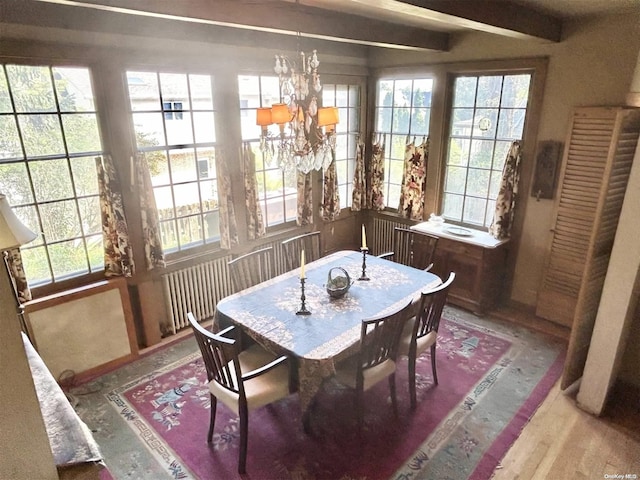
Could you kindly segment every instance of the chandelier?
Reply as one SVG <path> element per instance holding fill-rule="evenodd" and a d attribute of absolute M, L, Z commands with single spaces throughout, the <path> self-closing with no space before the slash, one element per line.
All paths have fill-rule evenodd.
<path fill-rule="evenodd" d="M 299 52 L 299 58 L 296 62 L 283 55 L 276 55 L 274 71 L 278 75 L 282 102 L 257 109 L 256 122 L 262 129 L 260 148 L 267 161 L 276 156 L 278 166 L 284 170 L 298 170 L 304 173 L 328 167 L 332 162 L 336 144 L 335 127 L 339 120 L 338 107 L 321 107 L 322 89 L 318 72 L 319 62 L 317 56 L 317 50 L 313 50 L 312 55 L 306 56 L 304 52 Z M 271 135 L 268 130 L 268 125 L 277 124 L 280 132 L 277 137 Z"/>

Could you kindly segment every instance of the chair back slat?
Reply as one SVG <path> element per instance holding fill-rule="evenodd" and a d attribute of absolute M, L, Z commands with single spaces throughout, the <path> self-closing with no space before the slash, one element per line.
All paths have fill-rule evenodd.
<path fill-rule="evenodd" d="M 446 303 L 450 288 L 455 278 L 455 273 L 451 272 L 447 281 L 436 288 L 427 292 L 422 292 L 420 304 L 415 325 L 415 338 L 423 337 L 433 331 L 438 331 L 443 309 Z"/>
<path fill-rule="evenodd" d="M 314 231 L 287 239 L 282 242 L 283 251 L 286 268 L 289 271 L 300 267 L 300 259 L 302 250 L 305 250 L 305 261 L 310 262 L 319 259 L 322 255 L 319 231 Z"/>
<path fill-rule="evenodd" d="M 240 291 L 270 279 L 274 276 L 274 258 L 273 247 L 266 247 L 238 257 L 228 262 L 229 271 L 231 276 L 235 291 Z"/>
<path fill-rule="evenodd" d="M 193 331 L 205 365 L 208 381 L 214 381 L 229 390 L 244 397 L 244 386 L 240 380 L 242 375 L 240 364 L 238 360 L 239 350 L 239 345 L 237 341 L 208 331 L 199 324 L 190 311 L 187 315 Z M 233 330 L 228 328 L 227 333 Z"/>
<path fill-rule="evenodd" d="M 389 314 L 369 319 L 362 320 L 361 332 L 360 365 L 363 371 L 364 370 L 374 367 L 389 359 L 395 359 L 397 346 L 408 312 L 411 302 Z"/>
<path fill-rule="evenodd" d="M 432 264 L 438 240 L 438 237 L 421 232 L 416 231 L 401 227 L 394 227 L 393 250 L 393 261 L 402 264 L 423 270 Z"/>

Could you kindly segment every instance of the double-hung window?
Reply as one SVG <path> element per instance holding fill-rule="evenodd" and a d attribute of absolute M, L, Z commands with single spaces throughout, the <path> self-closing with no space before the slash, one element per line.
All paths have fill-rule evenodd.
<path fill-rule="evenodd" d="M 104 268 L 100 210 L 95 158 L 103 154 L 90 72 L 87 68 L 72 67 L 18 65 L 0 65 L 0 192 L 5 194 L 19 219 L 35 232 L 41 233 L 34 241 L 21 248 L 26 276 L 31 286 L 41 285 L 99 271 Z"/>
<path fill-rule="evenodd" d="M 360 130 L 360 114 L 361 108 L 360 85 L 324 84 L 323 89 L 323 107 L 336 106 L 339 110 L 339 122 L 335 130 L 336 140 L 335 159 L 341 208 L 350 207 L 352 199 L 352 191 L 357 143 Z"/>
<path fill-rule="evenodd" d="M 288 222 L 295 221 L 297 213 L 296 171 L 284 171 L 277 165 L 276 154 L 271 157 L 264 155 L 260 148 L 261 127 L 256 124 L 256 110 L 260 107 L 269 107 L 275 103 L 279 103 L 281 98 L 278 76 L 248 75 L 239 75 L 238 80 L 242 140 L 249 143 L 255 155 L 258 199 L 267 228 Z M 268 130 L 271 137 L 275 137 L 274 146 L 277 150 L 278 125 L 270 125 Z"/>
<path fill-rule="evenodd" d="M 404 166 L 405 146 L 412 141 L 418 143 L 427 138 L 429 133 L 433 79 L 429 78 L 417 78 L 415 79 L 384 79 L 378 81 L 375 108 L 375 133 L 379 139 L 385 138 L 384 181 L 384 198 L 386 206 L 395 209 L 399 208 L 401 185 Z"/>
<path fill-rule="evenodd" d="M 145 155 L 149 168 L 160 220 L 162 245 L 165 252 L 171 253 L 219 240 L 219 214 L 215 151 L 216 141 L 215 123 L 216 117 L 213 98 L 213 77 L 204 74 L 127 71 L 127 78 L 130 106 L 138 152 Z"/>
<path fill-rule="evenodd" d="M 522 139 L 532 76 L 529 72 L 513 74 L 462 75 L 455 77 L 453 84 L 453 97 L 446 158 L 442 214 L 448 220 L 474 227 L 487 227 L 491 224 L 495 209 L 495 202 L 499 191 L 505 158 L 513 141 Z"/>

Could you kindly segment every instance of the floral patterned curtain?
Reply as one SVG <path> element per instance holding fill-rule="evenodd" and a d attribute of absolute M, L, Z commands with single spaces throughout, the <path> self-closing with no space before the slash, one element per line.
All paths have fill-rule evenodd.
<path fill-rule="evenodd" d="M 151 270 L 155 268 L 162 268 L 166 267 L 162 245 L 159 223 L 159 217 L 152 185 L 148 163 L 144 154 L 138 154 L 135 158 L 134 164 L 136 175 L 135 177 L 138 190 L 140 210 L 145 256 L 147 270 Z"/>
<path fill-rule="evenodd" d="M 243 147 L 244 178 L 245 190 L 245 199 L 247 215 L 247 227 L 249 240 L 254 240 L 265 235 L 265 226 L 263 218 L 262 210 L 259 205 L 258 199 L 257 184 L 255 169 L 255 155 L 251 148 L 249 143 L 245 143 Z"/>
<path fill-rule="evenodd" d="M 9 249 L 6 253 L 6 264 L 16 292 L 18 300 L 21 304 L 26 302 L 32 299 L 31 291 L 30 291 L 23 266 L 22 258 L 20 248 Z"/>
<path fill-rule="evenodd" d="M 353 183 L 352 201 L 351 210 L 354 211 L 360 211 L 361 209 L 366 207 L 366 189 L 365 166 L 364 162 L 365 154 L 365 144 L 358 139 L 356 150 L 355 169 Z"/>
<path fill-rule="evenodd" d="M 123 203 L 121 186 L 111 157 L 107 156 L 95 158 L 97 172 L 103 236 L 104 252 L 105 276 L 121 276 L 130 277 L 135 271 L 135 267 Z"/>
<path fill-rule="evenodd" d="M 512 225 L 517 197 L 520 172 L 519 166 L 521 161 L 521 147 L 520 142 L 516 141 L 512 143 L 507 155 L 503 169 L 503 174 L 500 188 L 496 203 L 494 218 L 492 223 L 489 228 L 489 232 L 495 239 L 505 239 L 510 237 L 510 232 Z"/>
<path fill-rule="evenodd" d="M 323 169 L 323 189 L 322 202 L 320 206 L 320 215 L 324 222 L 329 222 L 334 220 L 340 215 L 340 203 L 336 165 L 335 158 L 335 151 L 331 149 L 332 161 L 327 169 Z"/>
<path fill-rule="evenodd" d="M 401 187 L 400 201 L 398 211 L 401 216 L 414 220 L 423 220 L 423 215 L 426 185 L 429 141 L 425 140 L 422 144 L 416 146 L 415 141 L 405 146 L 404 170 Z"/>
<path fill-rule="evenodd" d="M 216 162 L 219 204 L 220 208 L 220 245 L 222 249 L 229 249 L 239 244 L 238 231 L 232 194 L 231 179 L 228 170 L 227 164 L 220 150 L 216 150 Z"/>
<path fill-rule="evenodd" d="M 305 174 L 297 170 L 297 226 L 313 225 L 312 193 L 312 188 L 311 184 L 312 182 L 311 173 Z"/>
<path fill-rule="evenodd" d="M 370 188 L 369 199 L 367 203 L 367 207 L 374 210 L 382 210 L 385 208 L 384 197 L 384 163 L 385 151 L 386 135 L 383 135 L 382 140 L 378 139 L 372 146 L 372 152 L 368 183 Z"/>

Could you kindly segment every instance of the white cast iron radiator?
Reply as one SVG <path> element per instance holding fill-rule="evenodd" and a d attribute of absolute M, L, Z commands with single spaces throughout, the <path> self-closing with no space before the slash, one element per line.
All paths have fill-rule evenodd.
<path fill-rule="evenodd" d="M 231 281 L 228 270 L 227 263 L 232 257 L 226 256 L 166 274 L 162 278 L 166 308 L 171 321 L 171 329 L 173 334 L 180 330 L 189 326 L 186 312 L 192 312 L 199 321 L 214 317 L 216 304 L 221 299 L 233 293 Z"/>
<path fill-rule="evenodd" d="M 373 222 L 373 232 L 372 239 L 368 241 L 372 244 L 368 245 L 373 255 L 379 255 L 393 250 L 393 240 L 394 228 L 397 227 L 408 228 L 410 225 L 390 220 L 384 218 L 374 217 Z"/>

